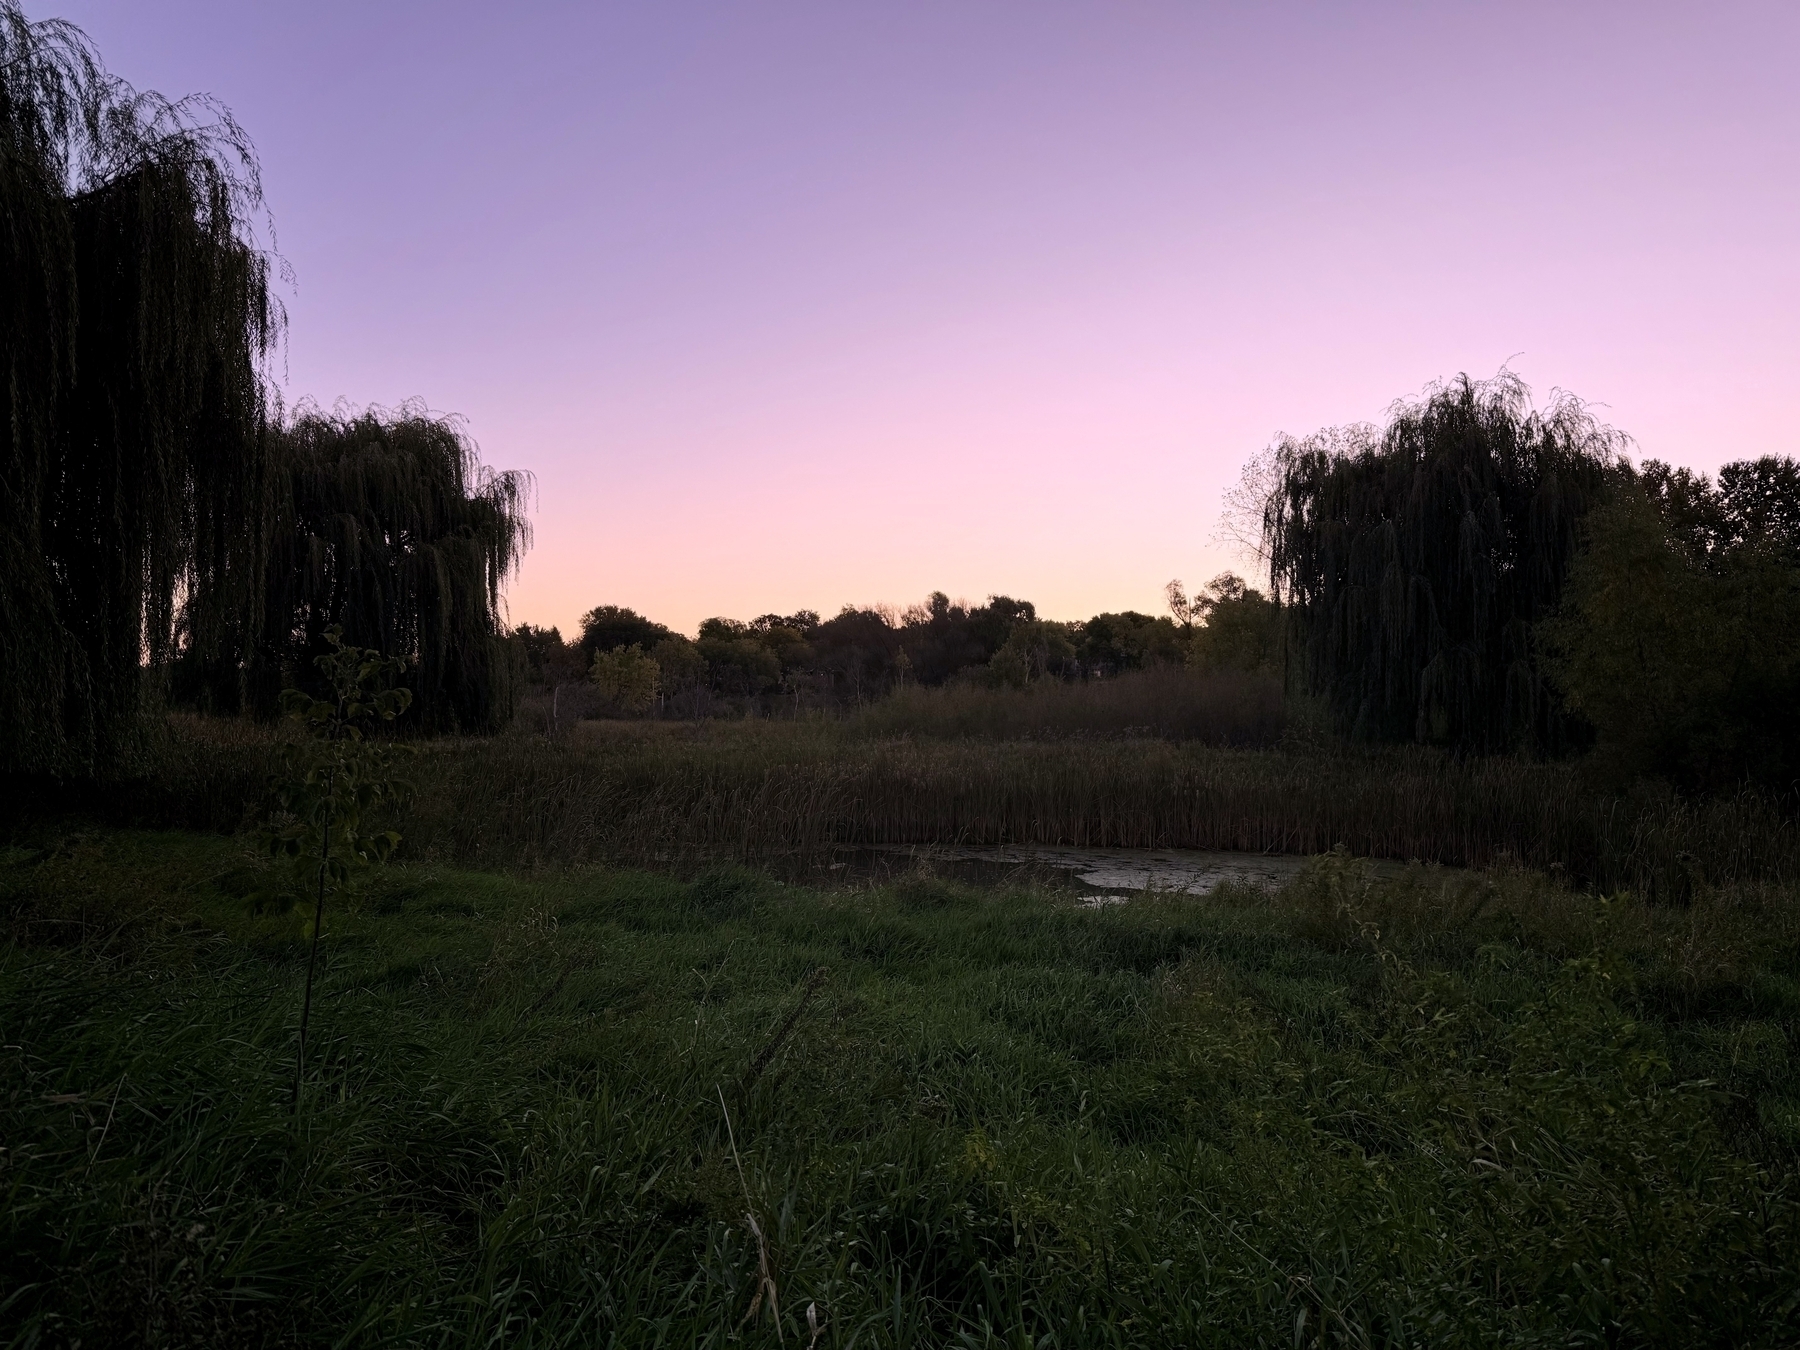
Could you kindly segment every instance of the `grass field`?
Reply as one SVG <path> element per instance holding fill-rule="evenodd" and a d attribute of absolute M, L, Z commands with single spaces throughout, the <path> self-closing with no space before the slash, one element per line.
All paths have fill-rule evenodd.
<path fill-rule="evenodd" d="M 733 867 L 689 878 L 598 868 L 508 877 L 421 863 L 391 868 L 327 928 L 313 1067 L 298 1116 L 288 1102 L 303 947 L 294 921 L 251 918 L 241 897 L 254 875 L 245 844 L 226 836 L 38 827 L 0 857 L 5 1225 L 0 1321 L 6 1344 L 809 1345 L 834 1345 L 1790 1345 L 1800 1338 L 1800 1072 L 1800 908 L 1780 885 L 1699 888 L 1685 909 L 1582 895 L 1525 870 L 1374 878 L 1345 857 L 1323 859 L 1280 895 L 1152 896 L 1100 911 L 1042 889 L 976 891 L 922 874 L 879 888 L 806 889 Z"/>

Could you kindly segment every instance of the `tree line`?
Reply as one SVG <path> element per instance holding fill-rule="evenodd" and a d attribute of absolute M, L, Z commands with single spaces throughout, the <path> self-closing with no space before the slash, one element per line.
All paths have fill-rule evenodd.
<path fill-rule="evenodd" d="M 1787 790 L 1800 778 L 1800 464 L 1776 455 L 1728 463 L 1714 479 L 1653 460 L 1634 466 L 1625 437 L 1564 392 L 1538 410 L 1518 378 L 1505 371 L 1489 382 L 1461 377 L 1393 406 L 1384 425 L 1330 428 L 1308 438 L 1280 438 L 1249 465 L 1233 504 L 1240 537 L 1258 548 L 1269 569 L 1266 593 L 1227 572 L 1193 598 L 1171 582 L 1166 616 L 1123 611 L 1069 624 L 1040 619 L 1031 603 L 999 595 L 975 606 L 938 593 L 903 611 L 849 607 L 827 620 L 810 611 L 745 620 L 708 619 L 691 639 L 619 606 L 593 609 L 572 643 L 553 629 L 518 629 L 532 679 L 546 684 L 591 682 L 614 711 L 698 716 L 725 710 L 857 706 L 902 685 L 972 681 L 1005 686 L 1101 677 L 1154 665 L 1280 672 L 1291 695 L 1316 700 L 1346 741 L 1430 743 L 1464 753 L 1591 757 L 1616 782 L 1651 776 L 1705 791 L 1751 782 Z"/>
<path fill-rule="evenodd" d="M 1169 584 L 1170 614 L 1154 616 L 1126 610 L 1071 623 L 1042 619 L 1031 602 L 996 594 L 980 604 L 951 600 L 943 591 L 901 611 L 848 605 L 829 620 L 810 610 L 748 619 L 708 618 L 691 638 L 621 606 L 599 606 L 585 614 L 580 635 L 568 642 L 556 628 L 521 626 L 515 632 L 530 679 L 543 686 L 591 683 L 614 712 L 700 716 L 725 711 L 855 707 L 878 699 L 901 685 L 940 686 L 957 680 L 1021 688 L 1045 680 L 1094 679 L 1158 665 L 1268 672 L 1279 668 L 1281 637 L 1277 609 L 1263 594 L 1227 572 L 1190 599 L 1179 581 Z"/>
<path fill-rule="evenodd" d="M 1250 467 L 1237 503 L 1270 566 L 1272 598 L 1285 609 L 1289 678 L 1327 704 L 1341 734 L 1356 740 L 1428 742 L 1467 751 L 1557 755 L 1596 749 L 1599 763 L 1622 778 L 1647 774 L 1714 789 L 1748 781 L 1791 788 L 1800 772 L 1800 465 L 1774 456 L 1729 463 L 1716 479 L 1653 461 L 1636 468 L 1625 455 L 1626 439 L 1565 393 L 1537 412 L 1523 383 L 1505 371 L 1491 382 L 1458 379 L 1394 407 L 1384 427 L 1353 426 L 1278 441 Z"/>
<path fill-rule="evenodd" d="M 204 97 L 173 102 L 110 75 L 81 31 L 64 21 L 29 22 L 15 0 L 0 0 L 0 638 L 0 771 L 69 775 L 110 771 L 128 763 L 145 727 L 143 712 L 170 694 L 207 709 L 274 713 L 281 686 L 311 681 L 327 628 L 340 624 L 348 641 L 406 660 L 424 729 L 491 729 L 510 715 L 513 658 L 496 614 L 500 582 L 527 546 L 523 476 L 485 471 L 461 425 L 419 407 L 283 411 L 268 374 L 286 319 L 270 283 L 278 262 L 259 242 L 265 211 L 254 148 L 226 109 Z"/>

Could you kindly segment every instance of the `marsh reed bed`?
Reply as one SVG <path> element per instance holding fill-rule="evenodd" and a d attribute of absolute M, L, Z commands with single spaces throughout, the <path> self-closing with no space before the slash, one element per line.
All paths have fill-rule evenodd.
<path fill-rule="evenodd" d="M 590 722 L 562 740 L 528 735 L 423 742 L 410 772 L 419 790 L 400 825 L 412 856 L 501 869 L 607 863 L 691 868 L 711 862 L 804 863 L 840 846 L 949 843 L 1224 849 L 1314 854 L 1342 846 L 1357 855 L 1478 867 L 1509 859 L 1606 890 L 1630 889 L 1660 900 L 1686 901 L 1697 887 L 1800 879 L 1800 841 L 1790 804 L 1757 792 L 1694 800 L 1648 786 L 1618 794 L 1596 787 L 1576 765 L 1450 755 L 1421 749 L 1349 750 L 1312 745 L 1250 750 L 1136 737 L 1011 740 L 877 737 L 841 720 L 690 723 Z M 110 792 L 95 805 L 117 820 L 201 828 L 238 827 L 272 765 L 272 734 L 248 723 L 189 720 L 175 724 L 154 777 Z"/>
<path fill-rule="evenodd" d="M 930 688 L 911 684 L 850 713 L 844 720 L 845 732 L 856 739 L 970 739 L 986 741 L 1017 739 L 1087 739 L 1132 736 L 1242 748 L 1279 745 L 1290 721 L 1279 675 L 1230 671 L 1199 672 L 1172 666 L 1157 666 L 1105 678 L 1071 682 L 1047 679 L 1022 688 L 992 687 L 968 681 Z"/>

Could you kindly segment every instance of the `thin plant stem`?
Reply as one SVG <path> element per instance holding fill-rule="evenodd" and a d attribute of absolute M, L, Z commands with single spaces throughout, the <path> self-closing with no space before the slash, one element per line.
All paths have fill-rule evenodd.
<path fill-rule="evenodd" d="M 310 946 L 299 1031 L 293 1097 L 293 1111 L 298 1112 L 302 1087 L 306 1041 L 320 933 L 329 856 L 331 775 L 327 775 L 326 788 L 326 810 L 313 929 Z"/>

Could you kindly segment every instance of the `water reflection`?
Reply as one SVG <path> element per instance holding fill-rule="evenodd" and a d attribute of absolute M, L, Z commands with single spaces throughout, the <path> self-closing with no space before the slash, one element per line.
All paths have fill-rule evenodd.
<path fill-rule="evenodd" d="M 1273 891 L 1294 876 L 1308 861 L 1301 856 L 1191 850 L 1106 849 L 1045 846 L 933 846 L 886 846 L 847 850 L 833 863 L 833 871 L 878 881 L 925 867 L 937 874 L 984 884 L 1042 880 L 1060 881 L 1084 892 L 1083 903 L 1097 907 L 1149 890 L 1204 895 L 1226 882 Z"/>

